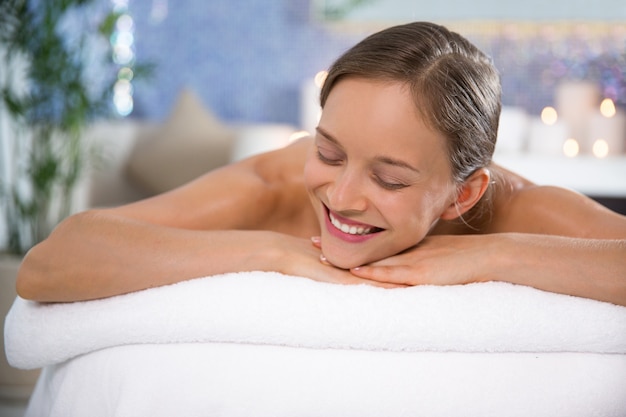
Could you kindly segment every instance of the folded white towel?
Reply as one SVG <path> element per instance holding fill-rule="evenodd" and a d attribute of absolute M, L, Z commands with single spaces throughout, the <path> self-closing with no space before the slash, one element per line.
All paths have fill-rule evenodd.
<path fill-rule="evenodd" d="M 626 353 L 626 308 L 596 301 L 546 292 L 527 287 L 495 282 L 457 286 L 424 286 L 387 290 L 365 285 L 347 286 L 322 283 L 303 278 L 264 272 L 226 274 L 182 282 L 177 284 L 95 301 L 57 304 L 43 304 L 17 299 L 7 317 L 5 324 L 5 341 L 8 360 L 12 366 L 28 369 L 59 363 L 78 355 L 113 346 L 145 343 L 222 342 L 281 345 L 307 348 L 406 351 L 504 352 L 567 352 Z"/>

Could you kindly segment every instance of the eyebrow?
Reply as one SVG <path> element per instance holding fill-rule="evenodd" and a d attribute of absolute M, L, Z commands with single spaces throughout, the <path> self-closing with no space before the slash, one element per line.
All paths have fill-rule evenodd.
<path fill-rule="evenodd" d="M 404 161 L 386 156 L 378 156 L 374 159 L 378 162 L 402 168 L 408 169 L 419 174 L 421 171 L 415 167 Z M 334 137 L 323 129 L 318 126 L 316 129 L 318 133 L 326 139 L 342 149 L 344 149 L 340 142 Z"/>

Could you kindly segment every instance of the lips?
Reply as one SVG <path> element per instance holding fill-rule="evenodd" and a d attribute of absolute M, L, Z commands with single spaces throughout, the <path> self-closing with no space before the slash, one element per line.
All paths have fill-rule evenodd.
<path fill-rule="evenodd" d="M 327 228 L 331 234 L 341 239 L 355 243 L 366 240 L 372 237 L 376 234 L 384 230 L 384 229 L 369 225 L 352 221 L 332 213 L 326 207 L 326 220 Z"/>
<path fill-rule="evenodd" d="M 369 234 L 377 228 L 367 226 L 343 223 L 336 218 L 332 213 L 329 213 L 329 217 L 331 224 L 344 233 L 352 235 L 362 235 Z"/>

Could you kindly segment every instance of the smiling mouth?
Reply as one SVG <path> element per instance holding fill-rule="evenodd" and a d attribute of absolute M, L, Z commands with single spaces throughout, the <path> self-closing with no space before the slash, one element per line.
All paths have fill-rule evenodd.
<path fill-rule="evenodd" d="M 328 215 L 331 223 L 335 228 L 339 230 L 343 233 L 351 235 L 367 235 L 379 232 L 385 230 L 377 227 L 342 223 L 327 209 Z"/>

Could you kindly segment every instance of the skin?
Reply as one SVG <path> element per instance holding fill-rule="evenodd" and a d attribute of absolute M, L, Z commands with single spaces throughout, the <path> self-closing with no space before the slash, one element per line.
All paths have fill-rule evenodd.
<path fill-rule="evenodd" d="M 88 211 L 69 217 L 45 240 L 28 253 L 18 274 L 17 289 L 21 297 L 41 301 L 74 301 L 105 297 L 225 272 L 263 270 L 307 277 L 315 280 L 344 284 L 364 283 L 389 288 L 425 284 L 449 285 L 494 280 L 506 281 L 550 291 L 626 305 L 626 218 L 573 191 L 536 185 L 495 165 L 477 171 L 463 184 L 453 183 L 442 135 L 428 128 L 414 107 L 407 91 L 399 84 L 347 78 L 339 82 L 328 97 L 316 137 L 215 170 L 176 190 L 125 206 Z M 493 179 L 492 209 L 469 224 L 457 219 L 477 204 Z M 329 223 L 329 214 L 355 230 L 369 228 L 369 235 L 346 234 Z"/>
<path fill-rule="evenodd" d="M 402 85 L 374 83 L 358 80 L 346 80 L 339 83 L 328 100 L 315 139 L 315 149 L 308 156 L 305 169 L 305 181 L 320 225 L 322 246 L 326 259 L 334 265 L 344 268 L 354 267 L 391 256 L 420 242 L 435 225 L 444 212 L 454 208 L 456 188 L 451 179 L 451 173 L 443 136 L 426 127 L 413 108 L 409 93 Z M 376 232 L 361 236 L 360 240 L 329 225 L 328 212 L 343 223 L 362 228 L 374 228 Z M 346 112 L 340 109 L 354 110 Z"/>

